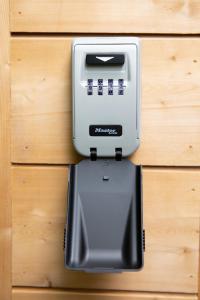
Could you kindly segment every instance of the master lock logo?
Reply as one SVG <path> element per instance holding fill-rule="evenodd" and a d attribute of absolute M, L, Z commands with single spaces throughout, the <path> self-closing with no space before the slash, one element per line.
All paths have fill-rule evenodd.
<path fill-rule="evenodd" d="M 90 136 L 121 136 L 122 134 L 122 126 L 120 125 L 90 125 L 89 128 L 89 132 Z"/>

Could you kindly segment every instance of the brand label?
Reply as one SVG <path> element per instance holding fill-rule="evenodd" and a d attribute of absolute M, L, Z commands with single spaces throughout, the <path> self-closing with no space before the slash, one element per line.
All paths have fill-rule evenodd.
<path fill-rule="evenodd" d="M 122 126 L 120 125 L 90 125 L 89 128 L 89 132 L 90 136 L 121 136 L 122 134 Z"/>

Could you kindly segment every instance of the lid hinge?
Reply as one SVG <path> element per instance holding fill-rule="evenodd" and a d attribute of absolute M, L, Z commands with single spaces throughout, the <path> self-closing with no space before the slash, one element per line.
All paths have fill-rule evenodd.
<path fill-rule="evenodd" d="M 117 161 L 121 161 L 122 159 L 122 148 L 115 148 L 115 158 Z"/>
<path fill-rule="evenodd" d="M 115 148 L 115 157 L 116 161 L 121 161 L 122 159 L 122 148 Z M 97 159 L 97 148 L 90 148 L 90 158 L 92 161 L 96 161 Z"/>
<path fill-rule="evenodd" d="M 92 161 L 96 161 L 97 157 L 97 148 L 90 148 L 90 157 Z"/>

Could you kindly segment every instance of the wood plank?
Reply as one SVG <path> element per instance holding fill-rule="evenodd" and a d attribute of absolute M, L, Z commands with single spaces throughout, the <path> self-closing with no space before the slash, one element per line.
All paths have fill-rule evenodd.
<path fill-rule="evenodd" d="M 199 255 L 199 266 L 198 279 L 198 300 L 200 300 L 200 253 Z M 199 246 L 200 244 L 200 234 L 199 236 Z M 199 226 L 199 233 L 200 231 L 200 224 Z"/>
<path fill-rule="evenodd" d="M 196 38 L 142 38 L 142 82 L 141 145 L 139 149 L 131 159 L 138 164 L 149 165 L 171 165 L 200 166 L 200 106 L 199 101 L 200 87 L 199 83 L 200 39 Z M 57 38 L 35 37 L 31 38 L 12 38 L 12 147 L 12 161 L 19 163 L 59 163 L 63 164 L 75 162 L 79 159 L 72 146 L 71 129 L 71 37 Z"/>
<path fill-rule="evenodd" d="M 71 123 L 71 61 L 71 57 L 70 53 L 71 49 L 71 39 L 44 39 L 20 39 L 18 44 L 17 40 L 13 39 L 12 78 L 12 154 L 12 162 L 49 163 L 62 163 L 71 162 L 78 159 L 72 146 Z M 22 62 L 23 68 L 23 72 L 18 67 Z M 32 59 L 29 53 L 30 49 L 33 56 Z M 63 60 L 63 54 L 66 58 Z M 27 71 L 28 73 L 29 80 L 27 77 Z M 22 49 L 25 45 L 26 49 Z"/>
<path fill-rule="evenodd" d="M 113 292 L 115 291 L 110 292 L 100 291 L 96 292 L 92 291 L 71 291 L 54 289 L 34 288 L 13 288 L 13 300 L 77 300 L 81 299 L 82 300 L 122 300 L 126 299 L 133 300 L 188 300 L 197 300 L 197 295 L 173 294 L 149 293 L 125 292 Z"/>
<path fill-rule="evenodd" d="M 10 164 L 10 129 L 9 124 L 10 110 L 10 69 L 9 65 L 10 61 L 9 53 L 10 43 L 9 20 L 9 1 L 5 0 L 0 1 L 0 299 L 5 300 L 11 299 L 11 203 L 9 195 L 9 184 L 10 174 L 9 170 Z"/>
<path fill-rule="evenodd" d="M 139 291 L 197 293 L 198 287 L 199 233 L 200 213 L 200 169 L 181 169 L 143 168 L 144 200 L 144 224 L 146 232 L 146 247 L 144 269 L 140 272 L 135 272 L 116 274 L 92 274 L 64 270 L 63 253 L 63 230 L 65 221 L 67 185 L 67 167 L 35 167 L 17 166 L 12 168 L 13 227 L 13 286 L 55 287 L 120 290 Z"/>
<path fill-rule="evenodd" d="M 11 30 L 14 32 L 70 32 L 103 33 L 192 33 L 200 33 L 200 4 L 198 0 L 183 1 L 177 0 L 160 1 L 138 0 L 124 0 L 123 2 L 112 0 L 95 1 L 89 0 L 82 1 L 80 0 L 42 0 L 38 1 L 32 0 L 17 0 L 11 0 Z"/>

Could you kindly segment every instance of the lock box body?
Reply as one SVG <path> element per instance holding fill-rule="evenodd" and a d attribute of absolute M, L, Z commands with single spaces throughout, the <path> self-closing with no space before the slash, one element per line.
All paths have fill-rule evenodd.
<path fill-rule="evenodd" d="M 109 37 L 93 38 L 78 38 L 74 40 L 72 47 L 72 87 L 73 109 L 73 142 L 76 149 L 80 154 L 89 157 L 91 149 L 96 149 L 98 157 L 115 157 L 115 150 L 120 148 L 122 152 L 122 156 L 127 156 L 136 150 L 139 145 L 139 121 L 140 99 L 140 59 L 139 42 L 138 38 L 126 37 Z"/>
<path fill-rule="evenodd" d="M 142 184 L 141 171 L 141 167 L 133 165 L 129 160 L 115 161 L 115 159 L 99 159 L 96 161 L 85 159 L 78 164 L 70 166 L 70 170 L 68 196 L 68 209 L 65 236 L 65 266 L 71 269 L 92 272 L 118 272 L 124 270 L 139 270 L 143 264 L 143 250 L 144 246 L 143 242 L 142 205 L 142 195 L 141 188 Z"/>

